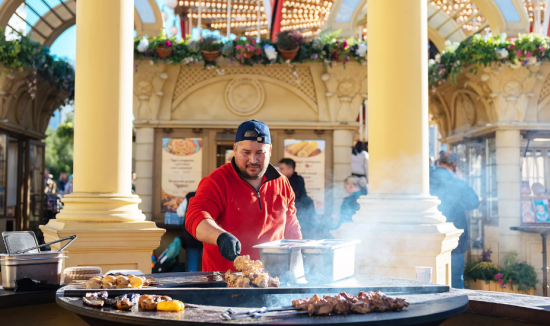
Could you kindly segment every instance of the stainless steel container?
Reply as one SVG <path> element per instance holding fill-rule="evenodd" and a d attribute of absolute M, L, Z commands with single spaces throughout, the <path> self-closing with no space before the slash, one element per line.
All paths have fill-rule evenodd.
<path fill-rule="evenodd" d="M 63 260 L 68 257 L 64 255 L 66 251 L 62 252 L 44 252 L 28 254 L 20 254 L 14 255 L 0 254 L 0 264 L 2 272 L 2 285 L 5 290 L 15 290 L 15 282 L 17 279 L 28 278 L 39 281 L 45 284 L 61 284 Z"/>
<path fill-rule="evenodd" d="M 259 249 L 261 260 L 266 271 L 273 277 L 278 277 L 285 282 L 293 282 L 304 276 L 304 268 L 300 246 L 313 242 L 312 240 L 278 240 L 271 242 L 265 243 L 253 246 L 253 248 Z"/>
<path fill-rule="evenodd" d="M 358 240 L 341 240 L 336 239 L 332 240 L 321 240 L 300 246 L 303 259 L 305 277 L 308 283 L 326 284 L 338 280 L 354 275 L 355 261 L 355 246 L 362 241 Z"/>

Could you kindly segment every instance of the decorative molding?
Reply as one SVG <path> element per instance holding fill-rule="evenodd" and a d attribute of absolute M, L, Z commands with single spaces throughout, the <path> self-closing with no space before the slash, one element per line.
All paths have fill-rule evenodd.
<path fill-rule="evenodd" d="M 244 116 L 248 116 L 253 114 L 260 110 L 265 100 L 265 91 L 263 86 L 257 79 L 248 77 L 240 77 L 230 81 L 226 87 L 225 94 L 225 102 L 230 111 L 238 115 Z"/>
<path fill-rule="evenodd" d="M 211 83 L 228 76 L 260 76 L 279 81 L 287 85 L 291 88 L 300 93 L 316 106 L 317 100 L 313 78 L 309 66 L 305 65 L 297 65 L 296 70 L 299 76 L 299 80 L 293 75 L 292 70 L 288 67 L 283 65 L 271 66 L 258 66 L 250 67 L 244 66 L 224 67 L 224 75 L 220 75 L 213 69 L 206 69 L 201 65 L 195 65 L 187 67 L 182 67 L 178 76 L 174 92 L 173 103 L 182 97 L 192 87 L 207 81 Z"/>
<path fill-rule="evenodd" d="M 152 65 L 142 61 L 137 67 L 134 76 L 134 85 L 133 90 L 137 106 L 134 106 L 134 112 L 135 118 L 144 119 L 157 119 L 159 114 L 162 99 L 164 95 L 163 87 L 169 75 L 165 70 L 165 65 L 161 64 L 156 64 Z"/>

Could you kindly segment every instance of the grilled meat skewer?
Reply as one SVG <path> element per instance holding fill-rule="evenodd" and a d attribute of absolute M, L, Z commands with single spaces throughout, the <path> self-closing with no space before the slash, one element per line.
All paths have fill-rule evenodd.
<path fill-rule="evenodd" d="M 398 311 L 410 305 L 404 299 L 396 298 L 392 298 L 379 291 L 375 293 L 372 292 L 366 293 L 362 291 L 356 296 L 343 292 L 333 296 L 325 296 L 322 298 L 316 295 L 310 298 L 299 299 L 292 301 L 292 306 L 303 310 L 307 310 L 310 315 L 345 314 L 351 312 L 362 314 L 370 313 L 376 311 L 384 312 L 385 311 Z"/>

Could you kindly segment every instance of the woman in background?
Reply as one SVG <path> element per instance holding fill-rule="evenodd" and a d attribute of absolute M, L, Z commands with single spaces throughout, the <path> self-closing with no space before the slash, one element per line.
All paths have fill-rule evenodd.
<path fill-rule="evenodd" d="M 365 143 L 358 141 L 355 145 L 352 150 L 352 159 L 351 164 L 352 172 L 352 176 L 360 177 L 364 177 L 368 182 L 368 167 L 369 155 L 366 150 Z"/>

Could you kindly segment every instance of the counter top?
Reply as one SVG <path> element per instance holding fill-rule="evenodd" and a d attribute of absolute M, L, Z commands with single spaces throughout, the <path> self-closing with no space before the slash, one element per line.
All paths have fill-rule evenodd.
<path fill-rule="evenodd" d="M 35 291 L 29 292 L 17 292 L 5 290 L 0 286 L 0 309 L 3 309 L 16 307 L 41 304 L 52 303 L 56 301 L 56 291 L 54 290 Z"/>
<path fill-rule="evenodd" d="M 136 306 L 130 311 L 122 311 L 107 307 L 96 308 L 83 305 L 81 296 L 70 296 L 87 292 L 70 287 L 65 287 L 57 291 L 57 303 L 62 307 L 79 315 L 91 325 L 110 323 L 120 323 L 130 325 L 155 325 L 188 324 L 215 325 L 228 324 L 269 325 L 293 324 L 306 325 L 318 324 L 327 325 L 359 325 L 377 324 L 383 321 L 389 325 L 437 323 L 466 311 L 468 304 L 468 297 L 462 293 L 451 291 L 445 286 L 403 279 L 362 275 L 356 275 L 347 279 L 322 286 L 305 288 L 288 286 L 272 289 L 235 289 L 225 288 L 218 273 L 172 273 L 152 275 L 163 285 L 157 289 L 138 289 L 128 292 L 143 294 L 147 293 L 166 294 L 185 303 L 187 308 L 182 312 L 167 312 L 143 311 Z M 360 290 L 378 290 L 382 290 L 390 295 L 404 298 L 412 305 L 400 312 L 375 313 L 363 315 L 357 314 L 330 316 L 316 316 L 298 315 L 282 317 L 264 317 L 257 319 L 248 318 L 229 321 L 223 321 L 219 316 L 229 308 L 239 311 L 247 311 L 252 307 L 289 305 L 292 299 L 307 297 L 315 294 L 338 293 L 341 289 L 356 294 Z M 109 290 L 112 297 L 125 290 Z M 406 293 L 412 289 L 415 294 Z"/>

